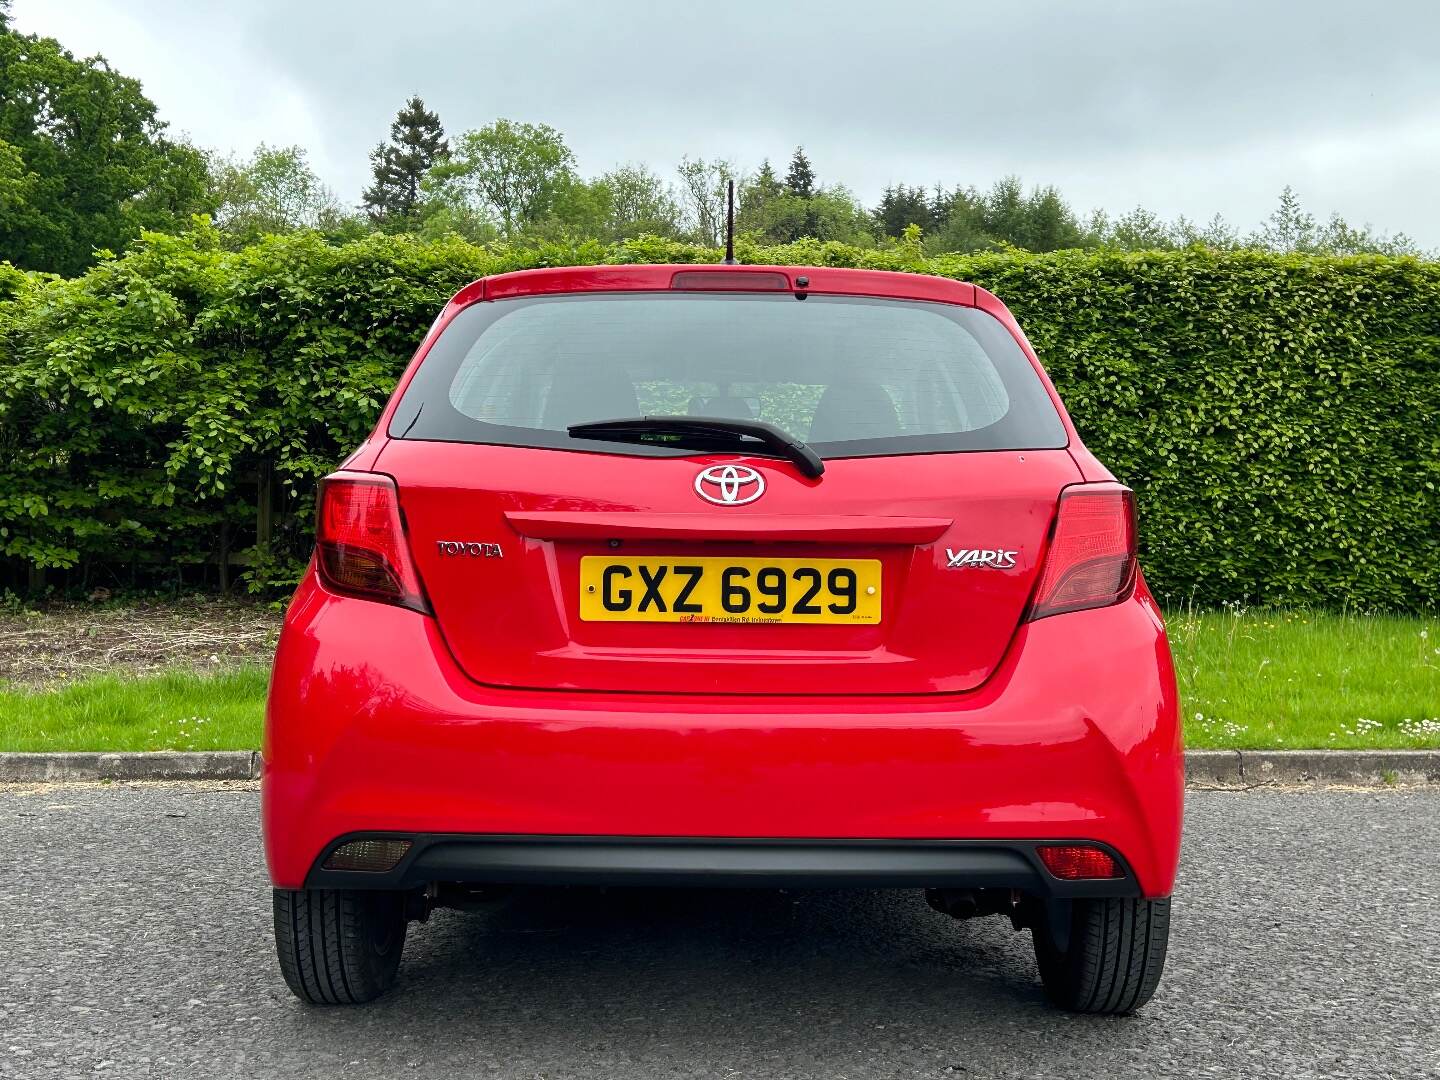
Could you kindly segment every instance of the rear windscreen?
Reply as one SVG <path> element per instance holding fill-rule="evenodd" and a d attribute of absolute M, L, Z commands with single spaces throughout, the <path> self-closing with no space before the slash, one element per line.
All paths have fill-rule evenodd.
<path fill-rule="evenodd" d="M 976 309 L 933 303 L 819 295 L 641 292 L 538 297 L 477 303 L 458 314 L 433 346 L 393 416 L 392 437 L 667 456 L 694 452 L 667 447 L 570 439 L 565 428 L 576 423 L 651 415 L 684 415 L 764 420 L 809 443 L 823 456 L 837 457 L 972 450 L 1060 448 L 1068 442 L 1062 423 L 1041 381 L 1011 334 L 993 317 Z"/>

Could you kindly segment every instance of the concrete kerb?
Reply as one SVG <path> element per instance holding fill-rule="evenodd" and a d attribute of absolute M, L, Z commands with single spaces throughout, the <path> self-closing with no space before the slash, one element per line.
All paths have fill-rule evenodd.
<path fill-rule="evenodd" d="M 1193 786 L 1248 787 L 1317 784 L 1366 786 L 1392 786 L 1440 782 L 1440 750 L 1198 750 L 1186 752 L 1186 779 Z"/>
<path fill-rule="evenodd" d="M 1253 787 L 1273 785 L 1332 784 L 1364 786 L 1399 785 L 1440 782 L 1440 750 L 1191 750 L 1186 753 L 1186 780 L 1194 787 Z M 149 781 L 253 780 L 260 776 L 260 754 L 254 751 L 149 752 L 0 752 L 0 783 L 50 783 L 116 781 Z"/>
<path fill-rule="evenodd" d="M 260 775 L 260 754 L 255 751 L 156 751 L 152 752 L 22 752 L 0 753 L 0 783 L 90 782 L 106 780 L 144 781 L 252 780 Z"/>

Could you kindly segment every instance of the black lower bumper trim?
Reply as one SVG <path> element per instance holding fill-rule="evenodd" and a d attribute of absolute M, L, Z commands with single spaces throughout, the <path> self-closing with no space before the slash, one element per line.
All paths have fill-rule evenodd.
<path fill-rule="evenodd" d="M 305 883 L 310 888 L 413 888 L 433 882 L 560 885 L 845 888 L 915 887 L 1012 888 L 1036 895 L 1064 897 L 1141 895 L 1136 880 L 1119 853 L 1101 844 L 1125 871 L 1124 878 L 1065 882 L 1050 875 L 1034 852 L 1037 841 L 787 839 L 481 835 L 455 834 L 352 833 L 338 838 L 317 860 Z M 348 841 L 383 837 L 409 839 L 413 844 L 400 863 L 387 873 L 323 870 L 322 863 L 331 850 Z"/>

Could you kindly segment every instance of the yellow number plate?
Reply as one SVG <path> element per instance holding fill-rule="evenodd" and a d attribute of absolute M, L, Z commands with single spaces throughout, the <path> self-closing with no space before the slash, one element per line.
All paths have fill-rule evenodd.
<path fill-rule="evenodd" d="M 881 564 L 879 560 L 758 559 L 713 557 L 679 558 L 621 558 L 587 555 L 580 560 L 580 619 L 587 621 L 679 622 L 757 624 L 805 623 L 812 624 L 874 624 L 881 620 Z"/>

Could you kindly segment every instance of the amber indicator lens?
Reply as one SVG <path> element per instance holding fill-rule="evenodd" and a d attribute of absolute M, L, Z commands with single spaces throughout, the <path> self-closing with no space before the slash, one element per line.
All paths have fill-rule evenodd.
<path fill-rule="evenodd" d="M 405 856 L 411 845 L 410 840 L 384 839 L 367 839 L 347 842 L 339 847 L 328 856 L 323 864 L 323 869 L 346 871 L 381 872 L 389 871 Z"/>

